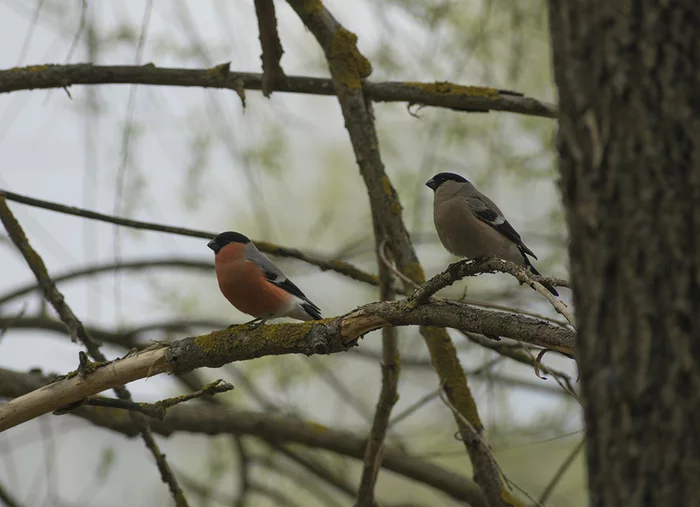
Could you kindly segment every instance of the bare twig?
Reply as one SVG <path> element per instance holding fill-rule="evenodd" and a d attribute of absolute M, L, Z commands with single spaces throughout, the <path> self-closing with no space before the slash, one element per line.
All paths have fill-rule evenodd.
<path fill-rule="evenodd" d="M 259 39 L 261 43 L 262 52 L 261 56 L 263 73 L 261 89 L 264 96 L 269 97 L 274 89 L 279 86 L 283 86 L 287 80 L 280 63 L 281 58 L 284 52 L 282 47 L 277 29 L 277 22 L 273 0 L 254 0 L 258 23 L 259 35 Z"/>
<path fill-rule="evenodd" d="M 238 470 L 238 490 L 235 501 L 232 503 L 233 507 L 244 507 L 246 503 L 248 494 L 250 490 L 250 469 L 251 459 L 247 447 L 240 435 L 235 435 L 233 442 L 239 457 Z"/>
<path fill-rule="evenodd" d="M 209 403 L 202 407 L 183 404 L 170 408 L 163 421 L 151 420 L 153 430 L 159 434 L 169 436 L 176 432 L 186 432 L 212 435 L 221 434 L 255 436 L 272 443 L 294 443 L 313 448 L 322 449 L 361 460 L 365 454 L 366 438 L 347 431 L 343 431 L 302 420 L 295 416 L 240 410 L 230 407 Z M 427 461 L 419 460 L 392 446 L 386 446 L 382 463 L 383 468 L 441 490 L 457 500 L 468 502 L 472 507 L 483 507 L 487 505 L 480 490 L 469 478 L 445 469 Z M 138 428 L 135 423 L 127 418 L 117 416 L 113 409 L 86 407 L 79 407 L 70 414 L 87 419 L 95 424 L 131 436 L 138 436 Z M 39 390 L 47 382 L 39 376 L 0 368 L 0 396 L 14 397 Z"/>
<path fill-rule="evenodd" d="M 549 497 L 559 482 L 585 445 L 585 437 L 575 446 L 557 470 L 557 471 L 545 488 L 539 500 L 539 504 L 545 505 Z"/>
<path fill-rule="evenodd" d="M 400 272 L 388 258 L 386 250 L 388 246 L 386 240 L 382 240 L 382 242 L 378 250 L 378 256 L 381 262 L 396 276 L 403 281 L 405 285 L 412 287 L 416 290 L 420 285 L 407 276 Z"/>
<path fill-rule="evenodd" d="M 540 277 L 529 272 L 524 268 L 518 266 L 512 262 L 493 258 L 484 260 L 474 261 L 465 260 L 454 263 L 439 275 L 433 278 L 430 284 L 425 285 L 414 293 L 411 298 L 419 304 L 427 300 L 439 290 L 450 285 L 466 276 L 473 276 L 481 273 L 502 272 L 510 274 L 516 278 L 519 282 L 527 284 L 547 299 L 557 312 L 563 315 L 570 324 L 575 327 L 575 318 L 573 314 L 562 301 L 553 295 L 543 284 L 558 286 L 568 286 L 568 281 L 557 279 Z"/>
<path fill-rule="evenodd" d="M 86 330 L 90 336 L 97 340 L 129 349 L 136 347 L 140 349 L 147 347 L 147 342 L 140 336 L 156 330 L 164 334 L 173 332 L 190 333 L 196 329 L 220 329 L 227 326 L 229 322 L 213 319 L 188 319 L 184 320 L 155 322 L 119 332 L 87 325 Z M 70 335 L 62 322 L 42 316 L 32 316 L 18 319 L 14 318 L 0 318 L 0 328 L 7 329 L 39 329 Z"/>
<path fill-rule="evenodd" d="M 488 443 L 483 435 L 483 431 L 473 426 L 466 418 L 450 401 L 444 392 L 444 385 L 439 392 L 439 397 L 444 403 L 462 423 L 461 435 L 471 439 L 474 448 L 470 455 L 476 470 L 480 473 L 487 471 L 491 473 L 497 473 L 500 477 L 487 479 L 490 483 L 500 483 L 502 478 L 505 479 L 503 472 L 496 460 Z M 504 501 L 514 505 L 514 499 L 510 498 L 510 494 L 505 490 L 501 493 L 508 496 Z M 483 463 L 483 461 L 490 462 L 488 466 Z M 466 433 L 463 428 L 466 428 Z M 493 502 L 489 501 L 490 505 Z"/>
<path fill-rule="evenodd" d="M 82 401 L 81 405 L 97 406 L 122 409 L 139 412 L 152 418 L 162 420 L 166 413 L 167 409 L 179 403 L 182 403 L 203 396 L 210 396 L 232 390 L 234 387 L 221 379 L 215 381 L 194 392 L 180 396 L 166 399 L 153 403 L 135 402 L 103 397 L 89 397 Z M 53 412 L 57 415 L 62 415 L 77 407 L 72 405 L 69 409 L 59 409 Z"/>
<path fill-rule="evenodd" d="M 0 319 L 0 342 L 7 331 L 17 325 L 17 324 L 23 317 L 26 312 L 27 308 L 26 302 L 20 309 L 15 316 L 10 318 L 5 322 L 3 322 L 3 319 Z"/>
<path fill-rule="evenodd" d="M 259 73 L 227 72 L 222 74 L 219 66 L 208 69 L 163 68 L 150 64 L 139 66 L 101 66 L 89 64 L 67 65 L 37 65 L 0 71 L 0 93 L 32 89 L 63 88 L 75 85 L 122 84 L 139 84 L 161 86 L 179 86 L 229 89 L 240 93 L 241 89 L 262 90 L 263 75 Z M 418 82 L 365 82 L 364 91 L 368 99 L 378 102 L 401 102 L 447 108 L 458 111 L 503 111 L 550 118 L 556 118 L 558 113 L 556 106 L 514 93 L 481 86 L 466 86 L 445 82 L 422 83 Z M 332 79 L 297 76 L 287 76 L 286 82 L 275 87 L 275 91 L 331 96 L 336 95 Z"/>
<path fill-rule="evenodd" d="M 216 236 L 216 233 L 145 222 L 107 215 L 79 208 L 37 199 L 2 190 L 0 190 L 0 195 L 9 200 L 32 206 L 66 214 L 138 229 L 154 231 L 205 239 L 211 239 Z M 366 273 L 343 261 L 334 259 L 328 260 L 305 254 L 299 250 L 283 247 L 264 241 L 254 241 L 259 250 L 275 256 L 293 258 L 317 266 L 323 271 L 330 270 L 357 280 L 377 286 L 378 281 L 376 276 Z"/>
<path fill-rule="evenodd" d="M 461 332 L 465 337 L 472 342 L 494 351 L 503 356 L 505 356 L 518 362 L 534 367 L 536 366 L 536 361 L 529 352 L 529 350 L 522 344 L 512 345 L 514 344 L 495 342 L 478 334 L 469 332 Z M 565 391 L 577 397 L 571 383 L 571 377 L 562 371 L 548 367 L 540 363 L 539 370 L 563 381 L 566 386 Z"/>
<path fill-rule="evenodd" d="M 273 488 L 256 481 L 251 481 L 251 490 L 267 497 L 272 500 L 274 505 L 284 507 L 301 507 L 301 506 L 279 490 Z"/>
<path fill-rule="evenodd" d="M 332 389 L 336 391 L 337 395 L 359 415 L 366 421 L 372 421 L 372 412 L 365 402 L 360 393 L 355 393 L 346 386 L 342 382 L 331 368 L 322 362 L 314 361 L 310 361 L 310 365 L 319 375 L 321 379 Z"/>
<path fill-rule="evenodd" d="M 55 283 L 59 283 L 114 271 L 138 271 L 146 269 L 170 268 L 187 269 L 202 271 L 212 272 L 214 268 L 213 262 L 202 261 L 193 259 L 172 257 L 174 258 L 152 259 L 144 259 L 121 262 L 122 263 L 109 262 L 91 265 L 68 271 L 59 274 L 52 277 Z M 41 284 L 29 283 L 12 291 L 0 296 L 0 305 L 1 305 L 37 290 L 41 290 Z"/>
<path fill-rule="evenodd" d="M 87 334 L 82 324 L 66 303 L 63 296 L 58 290 L 49 276 L 43 261 L 30 245 L 21 227 L 8 207 L 5 198 L 0 194 L 0 219 L 4 225 L 10 238 L 22 254 L 44 292 L 45 299 L 52 305 L 61 320 L 68 329 L 72 339 L 75 343 L 78 339 L 84 343 L 90 355 L 100 361 L 105 361 L 97 345 Z"/>
<path fill-rule="evenodd" d="M 7 490 L 4 485 L 0 483 L 0 501 L 7 507 L 21 507 L 21 505 Z"/>
<path fill-rule="evenodd" d="M 354 505 L 358 507 L 372 506 L 375 502 L 374 489 L 383 458 L 386 436 L 388 432 L 391 412 L 398 398 L 398 383 L 400 371 L 399 354 L 395 327 L 384 327 L 382 331 L 382 385 L 363 460 L 363 470 L 357 495 Z M 384 253 L 385 242 L 375 221 L 375 232 L 380 278 L 380 300 L 389 300 L 393 298 L 392 281 L 390 273 L 395 271 L 390 269 L 392 265 Z"/>
<path fill-rule="evenodd" d="M 268 446 L 273 450 L 285 455 L 290 460 L 313 473 L 318 477 L 335 487 L 342 486 L 341 478 L 329 471 L 325 466 L 318 464 L 314 458 L 306 457 L 298 451 L 293 451 L 274 441 L 267 441 Z M 234 444 L 239 456 L 239 488 L 234 507 L 243 507 L 246 503 L 250 490 L 249 480 L 251 473 L 250 468 L 253 462 L 253 458 L 250 454 L 246 445 L 241 435 L 234 435 Z M 267 413 L 278 412 L 277 407 L 270 403 L 247 377 L 234 368 L 226 368 L 235 375 L 241 385 L 250 392 L 260 405 L 266 409 Z M 202 389 L 203 383 L 196 378 L 195 371 L 176 377 L 189 388 L 196 391 Z M 221 400 L 217 397 L 202 398 L 209 403 L 221 406 Z M 307 487 L 315 493 L 319 493 L 316 483 L 311 483 L 303 481 Z M 351 490 L 349 494 L 354 497 L 354 491 Z M 332 502 L 326 502 L 327 505 L 332 505 Z"/>
<path fill-rule="evenodd" d="M 439 388 L 425 395 L 403 411 L 397 415 L 389 421 L 388 427 L 390 428 L 411 415 L 428 403 L 438 397 L 440 392 L 441 388 Z"/>
<path fill-rule="evenodd" d="M 298 454 L 293 457 L 289 457 L 290 451 L 283 446 L 275 447 L 277 449 L 289 458 L 291 462 L 295 462 L 304 468 L 301 469 L 291 466 L 291 463 L 282 465 L 279 460 L 274 460 L 269 457 L 253 457 L 254 463 L 271 470 L 279 471 L 318 498 L 322 505 L 330 507 L 344 507 L 345 503 L 339 499 L 335 492 L 329 492 L 317 482 L 308 480 L 308 476 L 304 470 L 310 471 L 352 498 L 355 498 L 355 491 L 347 480 L 341 475 L 330 472 L 327 467 L 322 464 L 317 464 L 312 462 L 303 456 Z"/>
<path fill-rule="evenodd" d="M 545 278 L 530 274 L 527 279 L 522 279 L 518 277 L 518 272 L 524 270 L 513 263 L 504 260 L 493 258 L 480 261 L 466 260 L 459 261 L 449 265 L 444 271 L 435 276 L 412 295 L 411 298 L 418 304 L 425 302 L 438 291 L 468 276 L 475 276 L 481 274 L 499 272 L 507 273 L 516 277 L 522 283 L 542 282 L 561 287 L 569 287 L 569 283 L 565 280 L 553 278 Z"/>
<path fill-rule="evenodd" d="M 10 238 L 20 251 L 43 289 L 46 300 L 51 303 L 61 320 L 68 329 L 74 341 L 78 338 L 83 343 L 91 356 L 101 363 L 106 363 L 107 359 L 99 349 L 99 345 L 88 335 L 82 323 L 73 312 L 49 275 L 45 265 L 38 253 L 31 247 L 23 230 L 7 205 L 5 197 L 0 193 L 0 219 L 3 223 Z M 144 442 L 153 455 L 161 475 L 163 482 L 167 484 L 178 507 L 188 507 L 187 501 L 164 456 L 160 451 L 147 422 L 140 413 L 130 412 L 131 419 L 138 425 Z M 121 400 L 131 401 L 131 393 L 120 382 L 111 386 Z M 46 405 L 30 405 L 34 412 L 45 413 Z M 82 398 L 75 398 L 64 405 L 74 403 Z M 53 410 L 63 405 L 54 405 Z"/>

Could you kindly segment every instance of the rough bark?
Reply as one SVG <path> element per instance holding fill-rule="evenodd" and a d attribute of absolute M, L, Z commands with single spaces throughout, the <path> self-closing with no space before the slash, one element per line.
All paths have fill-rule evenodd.
<path fill-rule="evenodd" d="M 560 96 L 560 128 L 558 137 L 562 193 L 571 235 L 570 256 L 579 334 L 577 344 L 588 439 L 587 454 L 592 506 L 686 506 L 700 503 L 700 255 L 700 150 L 700 5 L 694 0 L 663 2 L 619 0 L 575 1 L 549 0 L 555 74 Z"/>

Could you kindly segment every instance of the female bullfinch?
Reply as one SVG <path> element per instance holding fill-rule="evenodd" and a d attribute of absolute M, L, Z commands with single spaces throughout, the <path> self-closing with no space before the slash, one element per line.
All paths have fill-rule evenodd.
<path fill-rule="evenodd" d="M 434 191 L 434 200 L 433 215 L 435 227 L 442 245 L 452 254 L 471 259 L 483 258 L 492 256 L 513 262 L 521 266 L 528 267 L 533 274 L 540 275 L 531 263 L 527 255 L 537 259 L 535 255 L 523 242 L 520 236 L 507 220 L 494 202 L 480 192 L 468 180 L 454 173 L 444 172 L 436 175 L 425 183 Z M 560 295 L 552 286 L 544 285 L 553 295 Z"/>
<path fill-rule="evenodd" d="M 249 323 L 256 327 L 271 318 L 288 317 L 304 321 L 322 319 L 320 309 L 305 296 L 303 292 L 282 273 L 271 260 L 261 253 L 247 237 L 239 233 L 230 231 L 219 234 L 206 245 L 215 252 L 215 267 L 219 288 L 226 299 L 237 309 L 254 317 Z"/>

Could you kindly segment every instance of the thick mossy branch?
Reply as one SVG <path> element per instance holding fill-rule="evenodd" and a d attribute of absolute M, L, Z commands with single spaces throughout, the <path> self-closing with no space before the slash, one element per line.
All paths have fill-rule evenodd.
<path fill-rule="evenodd" d="M 474 406 L 452 342 L 442 328 L 451 327 L 465 331 L 512 338 L 572 355 L 575 344 L 575 333 L 569 330 L 537 319 L 513 314 L 478 309 L 456 302 L 434 301 L 417 306 L 409 300 L 370 303 L 343 316 L 312 322 L 262 325 L 254 330 L 244 324 L 204 335 L 187 338 L 168 344 L 155 344 L 147 350 L 125 358 L 98 365 L 90 372 L 80 375 L 70 374 L 39 390 L 0 406 L 0 432 L 46 413 L 71 405 L 91 395 L 160 373 L 183 374 L 200 367 L 219 367 L 230 362 L 247 360 L 270 355 L 297 354 L 313 355 L 343 352 L 356 345 L 359 338 L 371 331 L 390 325 L 399 326 L 420 325 L 426 337 L 435 366 L 450 395 L 462 404 L 465 412 L 473 418 L 471 424 L 481 426 Z"/>
<path fill-rule="evenodd" d="M 302 323 L 268 324 L 252 329 L 246 324 L 200 336 L 188 338 L 172 343 L 166 352 L 166 358 L 172 369 L 173 373 L 182 374 L 201 367 L 219 367 L 234 361 L 247 360 L 265 356 L 298 353 L 307 355 L 335 353 L 345 351 L 352 347 L 351 341 L 345 341 L 340 332 L 340 319 L 326 319 L 321 321 L 314 321 Z"/>

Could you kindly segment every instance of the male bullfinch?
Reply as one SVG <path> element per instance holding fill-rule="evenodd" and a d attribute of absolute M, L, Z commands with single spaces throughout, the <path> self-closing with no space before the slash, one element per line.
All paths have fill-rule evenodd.
<path fill-rule="evenodd" d="M 434 202 L 433 213 L 434 223 L 441 243 L 451 254 L 471 259 L 483 258 L 492 256 L 513 262 L 519 265 L 528 267 L 533 274 L 540 275 L 526 255 L 538 259 L 535 255 L 523 242 L 520 236 L 493 201 L 481 193 L 467 180 L 461 176 L 453 173 L 444 172 L 436 175 L 425 183 L 434 191 Z M 553 295 L 560 295 L 552 286 L 544 285 Z"/>
<path fill-rule="evenodd" d="M 254 317 L 249 323 L 256 327 L 271 318 L 288 317 L 303 321 L 318 320 L 322 318 L 320 310 L 314 303 L 310 301 L 298 287 L 287 278 L 284 274 L 272 261 L 259 251 L 247 237 L 239 233 L 230 231 L 219 234 L 206 245 L 215 252 L 215 267 L 219 288 L 226 299 L 237 309 Z"/>

